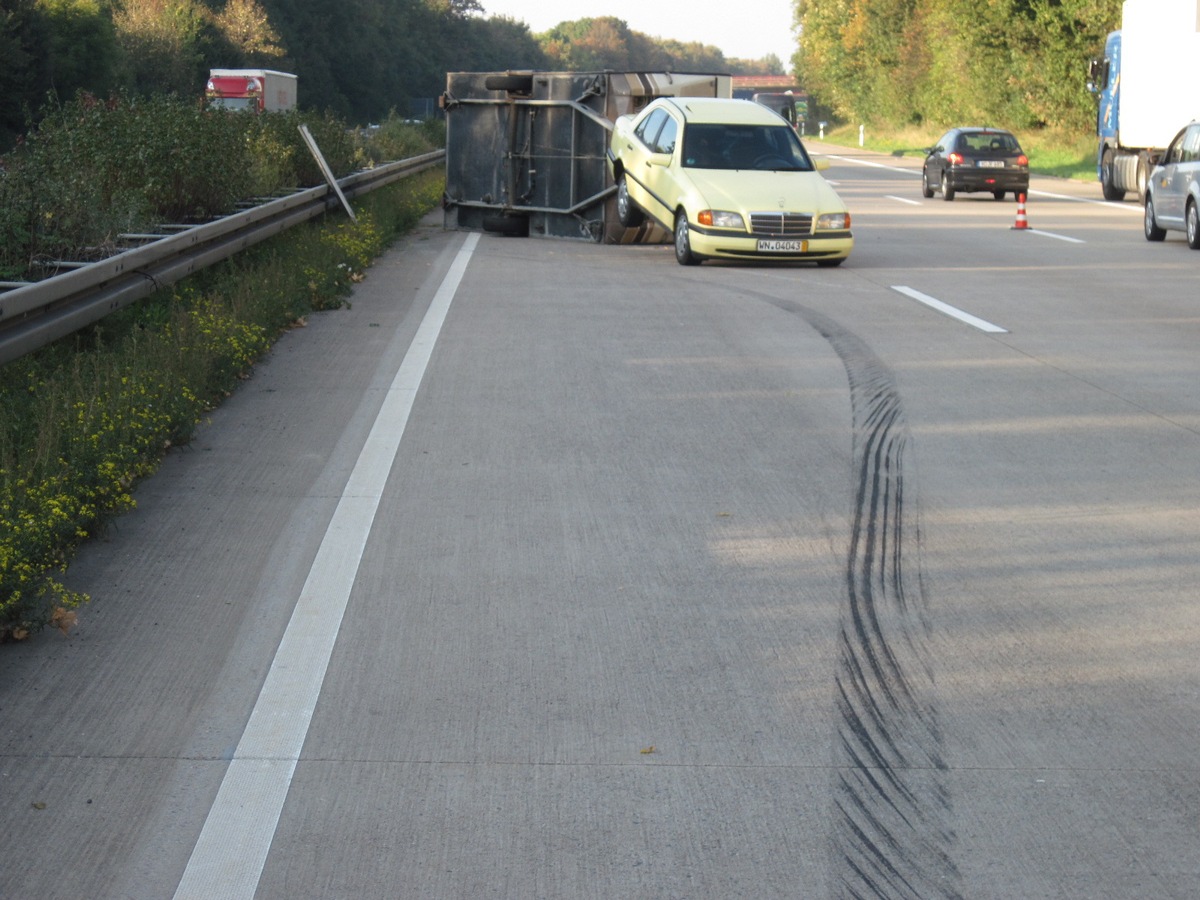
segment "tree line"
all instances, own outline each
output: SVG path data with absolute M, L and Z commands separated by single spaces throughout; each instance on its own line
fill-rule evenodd
M 622 19 L 603 17 L 568 22 L 535 36 L 525 23 L 505 16 L 487 16 L 477 0 L 0 0 L 0 149 L 5 148 L 35 120 L 50 98 L 65 102 L 81 89 L 97 96 L 172 94 L 200 99 L 209 68 L 274 68 L 298 74 L 301 106 L 327 112 L 358 125 L 380 120 L 392 111 L 421 118 L 443 89 L 448 71 L 565 70 L 784 71 L 777 57 L 751 61 L 726 59 L 718 48 L 648 36 L 632 30 Z
M 792 60 L 800 81 L 833 116 L 843 121 L 893 125 L 991 124 L 1013 128 L 1048 127 L 1072 131 L 1087 130 L 1094 126 L 1095 101 L 1086 88 L 1087 61 L 1101 52 L 1106 34 L 1120 26 L 1122 0 L 794 0 L 795 21 L 799 27 L 799 49 Z

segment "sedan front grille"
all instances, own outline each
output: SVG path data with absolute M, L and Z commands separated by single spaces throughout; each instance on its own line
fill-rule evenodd
M 757 234 L 787 237 L 799 237 L 811 235 L 813 226 L 813 216 L 808 214 L 789 212 L 758 212 L 750 214 L 751 230 Z

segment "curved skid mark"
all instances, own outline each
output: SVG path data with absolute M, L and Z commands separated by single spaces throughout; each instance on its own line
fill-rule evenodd
M 844 364 L 849 384 L 853 422 L 852 455 L 854 498 L 845 577 L 846 595 L 842 606 L 839 662 L 835 680 L 836 704 L 840 714 L 834 750 L 837 773 L 834 802 L 835 826 L 830 842 L 831 887 L 838 897 L 962 900 L 961 877 L 953 858 L 952 797 L 945 780 L 946 767 L 934 698 L 933 665 L 926 643 L 932 633 L 919 557 L 921 536 L 916 514 L 906 506 L 904 456 L 909 432 L 894 377 L 863 341 L 827 317 L 787 300 L 764 297 L 767 302 L 801 317 L 829 342 Z

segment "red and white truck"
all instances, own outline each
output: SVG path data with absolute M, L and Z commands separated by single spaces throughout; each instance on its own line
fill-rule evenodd
M 297 106 L 297 77 L 293 74 L 264 69 L 211 69 L 206 88 L 206 96 L 209 107 L 249 111 L 255 113 L 292 110 Z

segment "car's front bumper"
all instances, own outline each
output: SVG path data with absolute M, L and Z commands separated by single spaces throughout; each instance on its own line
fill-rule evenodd
M 845 258 L 853 248 L 853 236 L 851 231 L 827 232 L 786 238 L 776 235 L 739 234 L 719 229 L 708 229 L 692 224 L 689 229 L 689 241 L 692 252 L 698 256 L 710 259 L 735 259 L 765 261 L 814 261 Z

